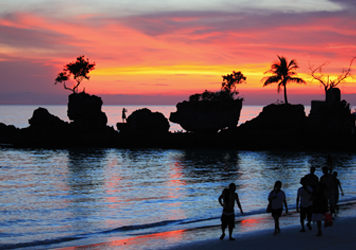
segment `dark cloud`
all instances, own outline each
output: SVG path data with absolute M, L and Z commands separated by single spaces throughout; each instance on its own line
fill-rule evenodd
M 31 92 L 23 92 L 17 91 L 19 92 L 5 92 L 7 93 L 1 92 L 0 95 L 0 104 L 14 105 L 66 105 L 68 100 L 68 93 L 64 92 L 52 93 L 38 93 L 37 91 Z
M 176 40 L 182 43 L 189 44 L 218 44 L 228 40 L 225 39 L 229 37 L 229 42 L 234 44 L 238 47 L 252 44 L 260 44 L 262 40 L 271 52 L 283 50 L 282 43 L 289 47 L 287 51 L 292 51 L 300 52 L 298 46 L 309 46 L 316 45 L 321 48 L 326 43 L 338 43 L 341 41 L 348 43 L 354 43 L 355 36 L 352 34 L 345 34 L 344 30 L 353 30 L 356 22 L 354 10 L 345 10 L 344 11 L 326 12 L 326 11 L 302 13 L 287 13 L 279 12 L 263 14 L 212 12 L 180 12 L 160 13 L 123 18 L 116 21 L 150 36 L 165 36 L 172 40 Z M 306 29 L 312 25 L 319 26 L 316 29 L 310 30 Z M 236 56 L 236 54 L 224 55 L 214 55 L 219 57 L 232 56 Z M 297 44 L 295 48 L 288 46 L 292 44 Z M 253 47 L 249 50 L 253 53 Z M 303 25 L 307 28 L 303 29 Z M 334 29 L 335 25 L 338 29 Z
M 259 31 L 265 29 L 295 25 L 307 24 L 321 18 L 327 18 L 338 17 L 340 13 L 327 12 L 307 13 L 279 13 L 259 14 L 237 13 L 215 12 L 172 12 L 168 13 L 157 13 L 148 15 L 132 16 L 116 20 L 123 23 L 127 26 L 140 31 L 145 34 L 152 36 L 156 36 L 174 33 L 185 32 L 190 32 L 191 35 L 200 35 L 209 34 L 213 32 L 248 32 Z
M 53 66 L 49 65 L 44 65 L 47 63 L 45 61 L 36 63 L 32 61 L 21 59 L 15 58 L 11 58 L 11 61 L 0 61 L 1 90 L 4 93 L 19 92 L 30 91 L 43 92 L 48 91 L 46 92 L 52 93 L 57 91 L 62 87 L 54 85 L 54 80 L 57 74 L 56 70 Z
M 36 28 L 34 27 L 28 28 L 3 25 L 0 25 L 0 44 L 7 44 L 14 48 L 27 49 L 47 49 L 61 51 L 65 51 L 71 53 L 78 51 L 77 45 L 76 47 L 69 44 L 80 44 L 81 41 L 63 33 L 60 33 L 50 29 Z M 22 21 L 18 14 L 8 14 L 0 17 L 3 21 L 8 21 L 22 25 Z
M 25 49 L 38 48 L 44 48 L 42 49 L 50 48 L 52 49 L 58 46 L 63 46 L 61 42 L 65 39 L 57 34 L 49 33 L 45 31 L 41 31 L 30 29 L 25 29 L 13 27 L 4 26 L 0 26 L 0 43 L 4 44 L 8 44 L 13 47 L 17 47 Z
M 349 8 L 350 7 L 356 8 L 356 1 L 354 0 L 330 0 L 328 1 L 333 2 L 337 4 L 343 5 Z

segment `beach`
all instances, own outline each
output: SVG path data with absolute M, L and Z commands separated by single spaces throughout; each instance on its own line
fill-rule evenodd
M 343 249 L 341 250 L 355 249 L 356 243 L 355 233 L 356 213 L 356 205 L 354 202 L 340 203 L 340 211 L 333 220 L 333 226 L 325 228 L 322 223 L 322 236 L 316 236 L 317 232 L 317 228 L 316 223 L 312 222 L 312 230 L 306 230 L 306 232 L 300 232 L 299 215 L 293 208 L 288 214 L 284 212 L 280 220 L 281 226 L 281 230 L 279 234 L 273 236 L 274 226 L 273 220 L 268 213 L 251 216 L 236 216 L 236 227 L 233 233 L 234 241 L 228 241 L 228 234 L 224 240 L 220 240 L 221 231 L 219 223 L 213 226 L 179 230 L 149 234 L 133 235 L 131 238 L 121 239 L 117 237 L 100 237 L 64 243 L 59 246 L 49 249 L 64 250 L 109 250 L 113 249 L 128 250 L 140 248 L 150 250 L 191 250 L 240 249 L 253 250 L 257 249 L 290 250 L 326 250 Z
M 145 240 L 152 241 L 147 245 L 146 249 L 154 249 L 159 250 L 163 249 L 176 250 L 188 250 L 192 249 L 197 250 L 234 249 L 247 249 L 252 250 L 256 249 L 293 250 L 326 250 L 343 249 L 341 250 L 355 249 L 356 244 L 355 229 L 356 217 L 348 217 L 337 217 L 333 222 L 333 226 L 322 229 L 323 234 L 320 238 L 316 236 L 316 224 L 312 224 L 313 228 L 310 232 L 309 230 L 303 233 L 299 232 L 301 226 L 297 225 L 281 228 L 280 235 L 272 236 L 273 228 L 266 229 L 249 233 L 241 234 L 238 232 L 234 232 L 235 241 L 229 241 L 227 236 L 223 241 L 219 240 L 219 228 L 213 228 L 217 234 L 215 238 L 186 242 L 184 237 L 181 238 L 181 242 L 175 246 L 171 246 L 164 244 L 160 246 L 156 242 L 169 242 L 169 238 L 176 233 L 171 231 L 170 234 L 157 234 L 146 237 L 138 237 L 128 240 L 118 240 L 112 239 L 108 241 L 99 243 L 95 243 L 84 245 L 77 245 L 72 247 L 54 248 L 58 250 L 75 250 L 73 249 L 91 250 L 102 249 L 100 250 L 119 249 L 135 249 L 135 244 L 142 244 Z M 195 232 L 188 232 L 194 234 L 199 238 L 199 230 Z
M 316 229 L 315 224 L 312 231 L 308 231 L 304 233 L 299 232 L 300 226 L 295 226 L 282 229 L 280 235 L 273 236 L 271 230 L 266 230 L 242 237 L 237 237 L 235 241 L 229 241 L 227 240 L 221 241 L 217 239 L 202 241 L 176 247 L 170 249 L 179 250 L 189 249 L 200 250 L 229 249 L 267 249 L 282 250 L 286 249 L 291 250 L 326 250 L 341 249 L 345 250 L 350 249 L 355 249 L 356 245 L 355 232 L 356 217 L 351 217 L 349 218 L 341 218 L 334 221 L 334 226 L 322 229 L 323 233 L 321 237 L 316 237 Z

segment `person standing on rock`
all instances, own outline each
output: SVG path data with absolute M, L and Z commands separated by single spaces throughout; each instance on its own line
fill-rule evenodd
M 126 114 L 127 110 L 128 109 L 124 108 L 122 110 L 122 121 L 123 123 L 126 122 Z

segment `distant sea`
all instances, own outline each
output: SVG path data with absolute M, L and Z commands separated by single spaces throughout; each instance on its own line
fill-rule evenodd
M 33 111 L 39 107 L 45 108 L 52 114 L 56 116 L 65 121 L 69 121 L 67 115 L 67 105 L 43 105 L 39 106 L 33 105 L 0 105 L 0 122 L 9 125 L 13 125 L 19 128 L 24 128 L 29 126 L 28 120 L 32 117 Z M 176 108 L 174 105 L 160 106 L 137 106 L 129 105 L 125 106 L 115 105 L 110 105 L 106 106 L 102 106 L 102 111 L 105 112 L 108 118 L 108 126 L 113 126 L 116 130 L 116 123 L 120 122 L 122 121 L 121 116 L 122 109 L 126 108 L 128 111 L 126 115 L 127 117 L 133 112 L 138 109 L 147 108 L 154 112 L 161 112 L 168 120 L 171 112 L 176 112 Z M 243 106 L 239 120 L 239 124 L 241 124 L 256 117 L 262 110 L 264 106 Z M 170 132 L 179 131 L 184 131 L 179 124 L 170 123 Z M 306 115 L 308 115 L 310 111 L 310 106 L 305 106 Z

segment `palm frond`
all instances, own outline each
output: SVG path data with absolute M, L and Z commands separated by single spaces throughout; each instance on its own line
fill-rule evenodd
M 272 83 L 279 83 L 277 82 L 281 81 L 281 77 L 278 75 L 274 76 L 265 77 L 261 80 L 263 81 L 263 86 L 266 86 Z
M 289 64 L 288 67 L 289 70 L 294 70 L 300 67 L 298 66 L 296 61 L 293 59 L 292 59 Z
M 300 84 L 306 84 L 305 80 L 301 79 L 303 78 L 295 77 L 290 77 L 289 76 L 288 81 Z

